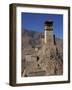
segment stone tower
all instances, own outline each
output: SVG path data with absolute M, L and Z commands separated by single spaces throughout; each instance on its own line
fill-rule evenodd
M 53 44 L 53 21 L 48 20 L 50 21 L 45 21 L 44 26 L 44 31 L 45 29 L 44 36 L 44 40 L 45 44 L 51 44 L 49 45 Z

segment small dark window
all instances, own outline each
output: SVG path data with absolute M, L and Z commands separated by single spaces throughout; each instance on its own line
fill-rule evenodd
M 39 63 L 38 66 L 39 67 L 40 67 Z
M 39 57 L 37 55 L 37 61 L 39 61 Z

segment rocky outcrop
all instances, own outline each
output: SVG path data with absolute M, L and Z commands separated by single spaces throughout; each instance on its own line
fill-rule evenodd
M 34 32 L 34 37 L 33 39 L 33 35 L 27 31 L 25 33 L 25 30 L 22 36 L 22 75 L 21 73 L 22 77 L 27 76 L 25 77 L 30 76 L 30 77 L 33 76 L 43 76 L 58 75 L 62 75 L 63 73 L 63 47 L 62 40 L 57 38 L 56 39 L 56 45 L 52 44 L 51 45 L 47 44 L 41 44 L 41 42 L 40 35 L 41 37 L 42 33 L 37 33 L 36 31 L 36 35 Z M 26 57 L 30 57 L 28 61 Z M 38 45 L 39 47 L 39 48 L 37 47 Z M 35 48 L 36 46 L 37 48 L 37 49 Z M 35 46 L 34 44 L 35 42 Z

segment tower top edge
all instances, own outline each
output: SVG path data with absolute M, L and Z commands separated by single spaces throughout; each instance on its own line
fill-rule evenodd
M 44 24 L 46 25 L 53 26 L 53 21 L 49 20 L 50 21 L 45 21 Z

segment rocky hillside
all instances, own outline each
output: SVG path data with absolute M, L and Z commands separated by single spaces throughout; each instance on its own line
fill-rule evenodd
M 50 75 L 62 75 L 63 71 L 63 40 L 62 40 L 58 38 L 54 39 L 56 40 L 56 46 L 57 48 L 55 53 L 55 50 L 53 50 L 49 51 L 50 48 L 49 47 L 44 45 L 45 46 L 40 46 L 42 45 L 41 42 L 41 37 L 44 37 L 43 33 L 32 31 L 25 29 L 23 30 L 22 31 L 22 76 L 35 76 Z M 34 48 L 38 46 L 42 48 L 36 53 L 35 54 L 35 50 Z M 30 60 L 30 57 L 32 56 L 27 56 L 27 59 L 28 57 L 30 61 L 26 61 L 25 56 L 27 55 L 32 55 L 33 59 Z M 54 49 L 55 47 L 53 46 L 49 46 Z M 45 52 L 44 50 L 45 48 Z M 43 53 L 44 51 L 44 55 Z
M 42 33 L 28 30 L 27 29 L 23 29 L 25 30 L 22 30 L 22 48 L 28 48 L 31 47 L 29 48 L 34 47 L 37 45 L 41 45 L 41 36 L 43 36 L 43 31 Z M 62 53 L 63 44 L 63 40 L 56 37 L 56 40 L 57 46 Z

